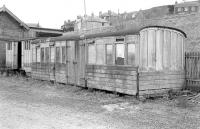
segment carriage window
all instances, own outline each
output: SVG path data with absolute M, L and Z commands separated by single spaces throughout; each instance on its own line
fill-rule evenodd
M 88 63 L 91 64 L 95 64 L 96 62 L 96 54 L 95 45 L 93 44 L 89 44 L 88 47 Z
M 189 11 L 189 9 L 190 8 L 186 7 L 184 9 L 185 12 Z
M 182 8 L 180 7 L 176 10 L 179 12 L 183 11 L 182 10 Z
M 135 44 L 128 44 L 128 65 L 135 65 Z
M 61 59 L 60 61 L 61 58 L 60 57 L 60 47 L 56 47 L 56 62 L 59 63 L 60 63 Z
M 116 44 L 116 50 L 115 63 L 118 65 L 124 65 L 124 57 L 125 59 L 124 50 L 124 44 Z
M 62 63 L 65 63 L 66 61 L 65 62 L 66 58 L 66 47 L 64 45 L 62 48 Z
M 36 62 L 40 62 L 40 53 L 39 49 L 41 48 L 37 47 L 36 50 Z
M 44 48 L 41 48 L 41 63 L 44 63 Z
M 104 45 L 100 44 L 102 45 L 97 45 L 96 48 L 97 59 L 96 62 L 98 64 L 104 64 L 104 54 L 105 50 Z
M 106 64 L 110 65 L 113 64 L 113 56 L 112 58 L 113 54 L 113 46 L 111 45 L 106 45 Z
M 49 62 L 49 48 L 47 48 L 49 47 L 45 48 L 45 62 Z
M 198 7 L 195 6 L 191 7 L 191 11 L 194 12 L 198 11 L 197 10 L 197 8 Z

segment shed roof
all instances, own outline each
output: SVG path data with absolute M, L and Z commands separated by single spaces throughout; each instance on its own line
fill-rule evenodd
M 5 5 L 3 5 L 3 7 L 0 8 L 0 12 L 6 12 L 12 17 L 22 26 L 26 29 L 29 30 L 29 27 L 23 22 L 15 15 L 9 10 L 5 7 Z

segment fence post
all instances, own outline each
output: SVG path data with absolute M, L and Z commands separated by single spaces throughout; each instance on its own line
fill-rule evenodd
M 184 77 L 184 81 L 185 79 L 184 84 L 184 89 L 183 87 L 184 91 L 187 87 L 187 74 L 186 76 L 187 72 L 187 66 L 186 68 L 187 62 L 187 53 L 185 53 L 185 57 L 184 68 L 184 73 L 185 71 L 184 75 L 185 73 Z

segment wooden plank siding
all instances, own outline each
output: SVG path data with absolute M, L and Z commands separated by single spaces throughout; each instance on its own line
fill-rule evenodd
M 158 91 L 164 89 L 181 89 L 184 85 L 185 76 L 184 72 L 180 71 L 181 72 L 174 72 L 170 71 L 172 72 L 147 72 L 149 73 L 144 72 L 140 72 L 139 75 L 139 91 L 140 95 L 143 94 L 149 94 L 149 91 L 153 90 L 153 91 L 157 90 Z
M 113 91 L 121 93 L 136 95 L 137 91 L 137 71 L 136 73 L 137 68 L 133 67 L 119 66 L 112 66 L 94 65 L 88 65 L 87 64 L 86 69 L 87 87 L 105 90 Z

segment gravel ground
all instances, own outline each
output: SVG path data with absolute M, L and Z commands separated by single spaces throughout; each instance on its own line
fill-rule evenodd
M 90 89 L 88 90 L 77 87 L 58 84 L 54 85 L 49 82 L 33 80 L 29 78 L 15 77 L 8 77 L 0 76 L 0 129 L 157 129 L 185 129 L 189 128 L 194 129 L 200 129 L 200 106 L 190 102 L 183 101 L 183 99 L 179 98 L 171 100 L 164 99 L 148 100 L 145 102 L 141 102 L 130 96 L 118 96 L 118 95 Z

